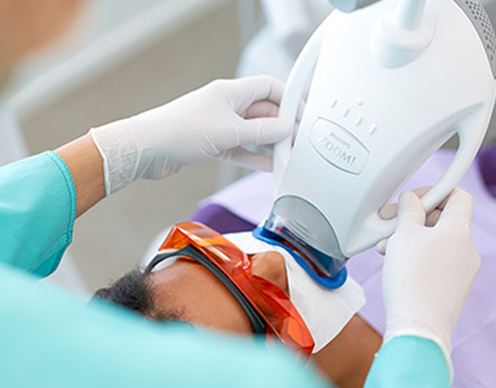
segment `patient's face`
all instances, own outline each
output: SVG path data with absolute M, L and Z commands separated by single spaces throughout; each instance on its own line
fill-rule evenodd
M 199 264 L 191 261 L 179 260 L 170 266 L 151 275 L 151 287 L 155 313 L 168 317 L 172 316 L 195 325 L 237 335 L 252 335 L 252 330 L 250 322 L 244 311 L 228 290 L 207 270 Z M 332 342 L 310 358 L 326 378 L 342 387 L 362 387 L 375 353 L 380 346 L 381 338 L 367 323 L 356 315 Z M 251 256 L 253 273 L 270 281 L 288 293 L 287 277 L 284 257 L 278 252 L 269 251 Z
M 180 319 L 202 327 L 235 334 L 248 335 L 252 333 L 251 324 L 243 309 L 223 284 L 218 281 L 209 271 L 199 264 L 185 260 L 179 260 L 171 266 L 153 274 L 151 281 L 155 308 L 157 312 L 166 315 L 178 315 Z M 266 252 L 251 256 L 253 273 L 275 284 L 283 290 L 288 292 L 287 280 L 284 257 L 276 252 Z M 170 311 L 173 305 L 174 310 Z

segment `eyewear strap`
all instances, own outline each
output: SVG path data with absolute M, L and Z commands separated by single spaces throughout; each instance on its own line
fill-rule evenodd
M 264 335 L 266 334 L 266 325 L 256 310 L 231 279 L 206 257 L 193 246 L 190 245 L 175 252 L 160 253 L 150 262 L 145 271 L 146 273 L 150 273 L 156 266 L 165 260 L 172 258 L 186 257 L 192 259 L 203 266 L 217 278 L 232 294 L 248 316 L 255 334 Z

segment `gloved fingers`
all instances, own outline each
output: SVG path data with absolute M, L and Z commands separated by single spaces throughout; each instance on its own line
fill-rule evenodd
M 273 102 L 265 100 L 266 101 L 259 101 L 250 106 L 246 112 L 242 115 L 244 119 L 266 118 L 273 117 L 278 117 L 280 108 L 279 105 L 273 103 Z M 300 105 L 296 119 L 296 125 L 294 129 L 294 137 L 296 137 L 303 115 L 305 106 L 303 100 Z
M 455 225 L 464 224 L 469 225 L 471 221 L 473 213 L 473 197 L 466 191 L 456 188 L 450 195 L 439 220 L 438 225 Z
M 292 131 L 292 125 L 287 120 L 279 118 L 254 118 L 256 119 L 243 120 L 238 127 L 239 145 L 246 145 L 250 144 L 257 145 L 267 145 L 277 143 L 291 135 Z
M 417 195 L 417 197 L 422 198 L 426 195 L 431 188 L 430 186 L 425 186 L 423 187 L 418 188 L 414 190 L 413 189 L 413 193 Z
M 250 119 L 268 117 L 277 117 L 279 113 L 279 105 L 276 104 L 270 101 L 265 100 L 256 102 L 247 109 L 243 116 L 246 119 Z
M 388 220 L 392 219 L 396 217 L 398 212 L 398 204 L 396 203 L 389 203 L 380 209 L 379 213 L 380 217 L 386 220 Z
M 449 198 L 445 198 L 436 208 L 429 213 L 427 214 L 426 225 L 428 227 L 434 227 L 439 221 L 441 215 L 447 203 L 448 199 Z M 430 187 L 425 187 L 427 188 L 422 189 L 422 193 L 421 198 L 427 194 L 427 193 L 430 189 Z
M 433 227 L 437 225 L 442 214 L 442 209 L 438 208 L 436 208 L 436 209 L 427 215 L 426 226 L 431 227 Z
M 250 169 L 267 172 L 271 172 L 273 169 L 273 163 L 272 158 L 261 154 L 257 154 L 249 151 L 241 147 L 238 147 L 227 151 L 221 154 L 218 158 L 222 160 L 238 166 Z
M 395 218 L 398 214 L 398 203 L 388 203 L 379 211 L 380 217 L 387 220 Z M 430 189 L 430 187 L 420 187 L 422 188 L 415 189 L 413 192 L 420 198 L 422 198 Z
M 232 81 L 230 85 L 230 95 L 236 111 L 239 112 L 244 112 L 253 104 L 258 101 L 262 101 L 266 100 L 278 105 L 280 105 L 284 92 L 285 86 L 282 82 L 272 77 L 265 75 L 259 76 L 247 77 Z
M 449 198 L 449 196 L 447 197 L 435 208 L 442 211 L 443 210 L 444 210 L 448 202 Z
M 399 224 L 400 226 L 405 223 L 412 223 L 424 226 L 426 221 L 426 214 L 422 204 L 421 199 L 417 195 L 412 192 L 404 192 L 400 197 L 399 208 L 398 212 Z

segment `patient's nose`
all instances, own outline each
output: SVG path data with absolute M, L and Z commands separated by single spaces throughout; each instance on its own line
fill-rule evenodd
M 288 294 L 287 273 L 286 275 L 285 261 L 284 257 L 278 252 L 269 251 L 269 252 L 260 253 L 253 256 L 252 261 L 252 269 L 253 273 L 273 283 L 283 290 Z

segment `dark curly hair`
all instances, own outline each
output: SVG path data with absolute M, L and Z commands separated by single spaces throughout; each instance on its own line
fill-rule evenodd
M 158 321 L 181 321 L 181 314 L 174 310 L 166 312 L 161 311 L 157 311 L 154 303 L 151 282 L 151 274 L 137 269 L 128 273 L 107 287 L 99 289 L 93 296 L 92 301 L 97 300 L 103 300 L 132 311 L 142 315 L 150 319 Z

